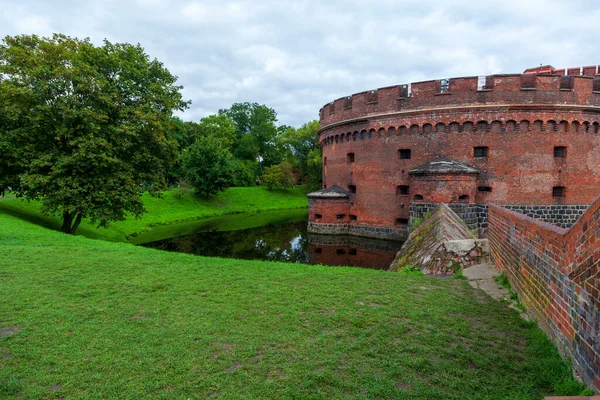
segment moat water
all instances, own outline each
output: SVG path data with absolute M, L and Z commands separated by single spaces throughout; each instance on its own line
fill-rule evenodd
M 294 210 L 253 214 L 241 214 L 201 221 L 194 221 L 160 227 L 136 238 L 132 241 L 143 246 L 168 251 L 215 257 L 270 261 L 280 261 L 307 264 L 320 264 L 332 266 L 353 266 L 374 269 L 387 269 L 403 242 L 368 239 L 349 236 L 335 236 L 315 235 L 307 233 L 307 210 Z

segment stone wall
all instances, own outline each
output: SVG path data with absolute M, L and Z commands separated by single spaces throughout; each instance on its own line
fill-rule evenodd
M 308 232 L 316 234 L 329 235 L 347 235 L 379 239 L 403 241 L 408 237 L 408 233 L 407 229 L 400 229 L 389 227 L 381 227 L 364 225 L 360 225 L 353 223 L 318 223 L 309 221 L 308 226 Z
M 487 227 L 487 205 L 483 204 L 469 204 L 454 203 L 446 205 L 453 211 L 465 222 L 469 230 L 473 231 L 478 229 Z M 440 204 L 430 203 L 412 202 L 409 207 L 409 231 L 415 219 L 422 219 L 426 213 L 430 213 L 437 208 Z
M 557 226 L 563 228 L 569 228 L 574 225 L 577 221 L 584 213 L 589 206 L 587 205 L 553 205 L 545 206 L 523 205 L 505 205 L 503 207 L 531 217 Z
M 503 207 L 520 213 L 542 221 L 547 222 L 562 228 L 568 228 L 575 224 L 588 207 L 588 205 L 504 205 Z M 448 205 L 454 212 L 464 220 L 470 230 L 475 230 L 484 235 L 488 227 L 488 208 L 487 204 L 463 204 L 457 203 Z M 439 205 L 432 203 L 427 203 L 415 202 L 410 204 L 409 209 L 409 231 L 415 219 L 422 219 L 425 214 L 435 209 Z
M 488 235 L 491 252 L 496 267 L 507 276 L 512 286 L 530 315 L 536 319 L 540 327 L 556 342 L 561 353 L 571 359 L 575 372 L 591 387 L 600 393 L 600 197 L 587 210 L 579 220 L 569 229 L 561 228 L 496 205 L 489 205 L 489 218 Z

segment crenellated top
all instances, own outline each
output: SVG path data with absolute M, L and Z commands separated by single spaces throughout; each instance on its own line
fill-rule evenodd
M 504 74 L 476 77 L 465 77 L 426 81 L 409 84 L 391 86 L 363 92 L 344 97 L 327 104 L 320 109 L 320 122 L 321 130 L 331 125 L 345 121 L 366 118 L 375 115 L 413 110 L 476 105 L 563 104 L 600 107 L 600 66 L 592 66 L 563 69 L 556 69 L 551 66 L 543 66 L 526 70 L 523 74 Z

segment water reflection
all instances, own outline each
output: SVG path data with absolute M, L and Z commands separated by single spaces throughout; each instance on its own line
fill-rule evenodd
M 164 250 L 205 256 L 216 257 L 246 259 L 255 259 L 267 261 L 282 261 L 298 263 L 309 263 L 306 251 L 307 242 L 306 229 L 306 222 L 292 222 L 292 223 L 272 225 L 257 228 L 229 231 L 216 231 L 196 233 L 143 244 L 143 246 Z
M 219 231 L 214 226 L 206 231 L 171 238 L 142 244 L 144 246 L 169 251 L 216 257 L 288 262 L 337 266 L 343 265 L 377 269 L 387 269 L 401 246 L 402 242 L 386 241 L 346 236 L 329 236 L 308 234 L 306 220 L 299 222 L 278 223 L 249 229 Z
M 350 236 L 339 236 L 309 235 L 308 238 L 309 245 L 307 250 L 310 264 L 337 265 L 354 266 L 372 269 L 385 269 L 387 270 L 401 246 L 402 242 L 380 240 Z

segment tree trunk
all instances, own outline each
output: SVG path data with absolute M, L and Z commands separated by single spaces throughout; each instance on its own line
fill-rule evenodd
M 74 215 L 70 213 L 65 211 L 64 213 L 63 211 L 63 224 L 61 228 L 61 232 L 66 233 L 71 233 L 71 226 Z
M 69 234 L 75 234 L 76 231 L 83 217 L 82 213 L 74 214 L 67 212 L 63 212 L 63 224 L 61 228 L 61 232 Z M 73 223 L 73 218 L 75 220 Z
M 83 215 L 80 213 L 78 213 L 74 222 L 71 228 L 71 232 L 70 233 L 74 235 L 75 234 L 78 227 L 81 222 Z

